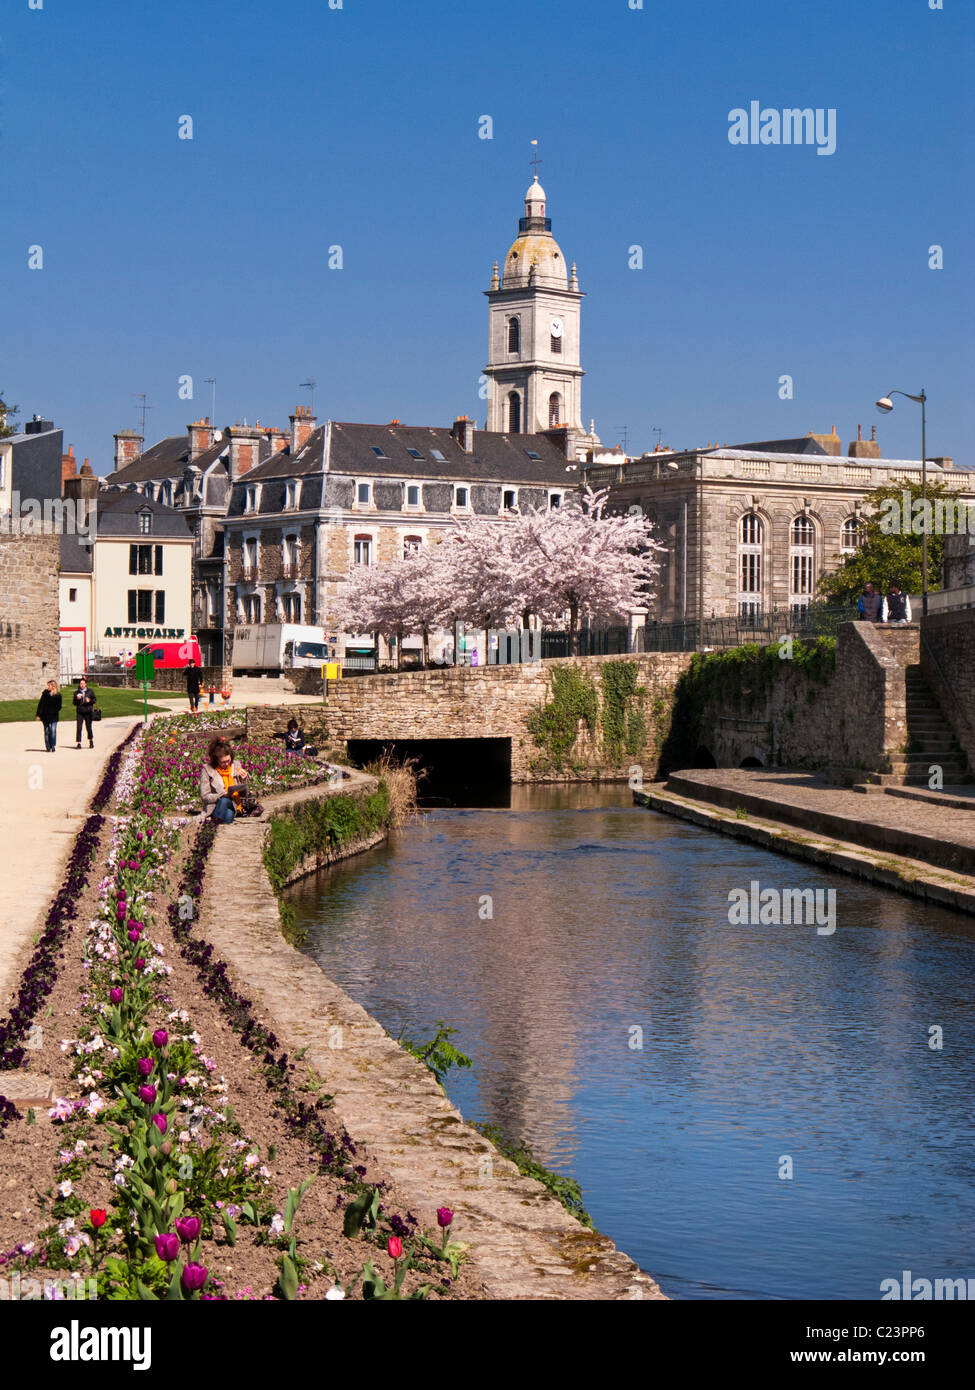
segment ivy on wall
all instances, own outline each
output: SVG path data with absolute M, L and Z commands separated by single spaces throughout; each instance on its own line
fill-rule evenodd
M 733 708 L 741 713 L 761 717 L 766 714 L 768 701 L 774 689 L 784 680 L 794 684 L 796 699 L 802 691 L 808 703 L 816 698 L 816 689 L 829 683 L 835 673 L 836 637 L 819 637 L 811 640 L 791 639 L 791 656 L 786 657 L 781 642 L 763 647 L 753 643 L 721 653 L 696 654 L 676 685 L 671 729 L 661 754 L 662 771 L 695 765 L 696 754 L 706 740 L 702 732 L 706 708 Z M 791 718 L 793 710 L 786 710 L 786 718 Z
M 587 674 L 575 667 L 553 668 L 549 701 L 528 715 L 527 727 L 536 744 L 543 752 L 533 765 L 536 771 L 569 771 L 581 773 L 592 767 L 580 757 L 572 757 L 580 731 L 580 721 L 591 736 L 601 735 L 601 760 L 607 768 L 618 768 L 625 755 L 633 756 L 643 751 L 648 735 L 648 725 L 643 706 L 647 691 L 638 684 L 638 664 L 634 661 L 623 660 L 604 663 L 601 667 L 599 689 Z
M 536 745 L 544 750 L 543 757 L 537 760 L 538 770 L 545 770 L 548 766 L 560 772 L 565 770 L 565 765 L 577 737 L 580 719 L 591 733 L 595 732 L 598 714 L 598 698 L 595 686 L 585 673 L 574 667 L 557 667 L 552 670 L 551 694 L 547 703 L 532 711 L 527 718 L 527 727 Z M 578 770 L 578 760 L 572 766 L 572 770 Z
M 635 661 L 619 661 L 603 664 L 601 671 L 602 696 L 601 709 L 601 721 L 604 751 L 609 761 L 616 766 L 622 761 L 624 752 L 632 757 L 642 750 L 647 738 L 647 722 L 641 706 L 646 691 L 637 685 L 638 667 Z

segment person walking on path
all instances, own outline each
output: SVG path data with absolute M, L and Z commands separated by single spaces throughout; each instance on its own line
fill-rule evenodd
M 186 685 L 191 713 L 198 713 L 201 682 L 201 672 L 194 659 L 190 658 L 186 668 Z
M 62 706 L 62 697 L 56 681 L 51 679 L 42 693 L 37 706 L 36 717 L 41 720 L 44 729 L 45 751 L 52 752 L 56 751 L 56 742 L 57 726 Z
M 249 774 L 234 761 L 230 744 L 225 739 L 217 737 L 210 743 L 207 760 L 202 764 L 199 788 L 205 814 L 214 822 L 232 824 L 237 814 L 261 814 L 263 809 L 244 785 Z
M 911 622 L 912 618 L 910 599 L 908 595 L 902 592 L 897 581 L 893 581 L 883 605 L 883 616 L 881 620 L 894 624 L 902 624 Z
M 862 594 L 858 602 L 858 609 L 861 620 L 872 622 L 882 621 L 883 598 L 872 583 L 866 582 Z
M 78 690 L 74 693 L 73 700 L 76 711 L 76 748 L 81 749 L 81 732 L 83 722 L 87 733 L 89 748 L 93 748 L 92 717 L 96 701 L 95 693 L 88 687 L 86 679 L 81 677 Z

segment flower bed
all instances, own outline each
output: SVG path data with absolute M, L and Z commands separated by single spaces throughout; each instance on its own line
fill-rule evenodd
M 169 731 L 132 736 L 106 771 L 118 815 L 90 817 L 78 837 L 65 879 L 2 1035 L 4 1066 L 23 1065 L 23 1040 L 39 1007 L 59 988 L 61 1017 L 73 1016 L 73 1036 L 60 1045 L 81 1096 L 60 1095 L 47 1112 L 52 1128 L 27 1130 L 15 1107 L 0 1099 L 0 1125 L 17 1123 L 21 1141 L 57 1136 L 54 1182 L 41 1201 L 48 1222 L 0 1256 L 18 1275 L 63 1273 L 101 1298 L 191 1300 L 227 1297 L 213 1265 L 239 1251 L 245 1268 L 271 1268 L 270 1283 L 245 1287 L 237 1297 L 296 1298 L 313 1283 L 317 1297 L 342 1298 L 359 1288 L 366 1299 L 418 1298 L 451 1291 L 463 1257 L 442 1218 L 439 1242 L 420 1230 L 415 1217 L 391 1210 L 389 1189 L 358 1160 L 352 1138 L 327 1123 L 329 1100 L 319 1082 L 299 1084 L 295 1064 L 234 988 L 225 965 L 192 927 L 216 827 L 205 821 L 189 840 L 186 817 L 169 816 L 145 794 L 145 769 Z M 262 1147 L 235 1112 L 230 1084 L 207 1054 L 192 1015 L 197 1008 L 211 1020 L 216 1006 L 242 1045 L 277 1119 Z M 322 1205 L 311 1185 L 326 1182 L 345 1244 L 367 1240 L 377 1253 L 350 1268 L 350 1251 L 341 1251 L 342 1279 L 326 1259 L 314 1261 L 297 1226 L 302 1199 Z M 81 959 L 72 966 L 80 985 L 58 982 L 64 944 L 84 893 L 88 921 Z M 174 946 L 197 977 L 194 1008 L 184 1008 L 174 982 L 186 967 L 166 960 Z M 273 1168 L 276 1147 L 288 1147 L 287 1192 Z M 97 886 L 90 872 L 97 852 L 103 867 Z M 389 1270 L 376 1270 L 376 1258 L 388 1260 Z

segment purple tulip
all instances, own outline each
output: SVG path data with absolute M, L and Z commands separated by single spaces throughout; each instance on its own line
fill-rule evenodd
M 157 1093 L 157 1089 L 155 1085 L 149 1084 L 145 1084 L 139 1087 L 138 1092 L 139 1096 L 146 1104 L 150 1104 L 155 1101 Z
M 146 962 L 143 958 L 136 958 L 133 963 L 133 967 L 136 971 L 140 972 L 144 970 Z
M 208 1272 L 206 1268 L 196 1263 L 190 1262 L 184 1267 L 181 1278 L 182 1287 L 188 1292 L 195 1292 L 202 1288 L 208 1277 Z
M 167 1117 L 161 1112 L 152 1116 L 152 1122 L 163 1136 L 167 1132 L 168 1126 Z
M 124 902 L 120 901 L 117 905 L 116 910 L 116 916 L 121 921 L 125 919 L 127 912 L 127 908 Z
M 454 1213 L 448 1207 L 442 1207 L 436 1210 L 438 1225 L 444 1229 L 449 1228 L 454 1218 Z
M 157 1255 L 162 1261 L 171 1262 L 177 1258 L 179 1251 L 179 1241 L 176 1235 L 171 1233 L 157 1234 L 154 1238 L 154 1243 Z
M 191 1244 L 199 1237 L 202 1226 L 201 1219 L 194 1217 L 179 1218 L 175 1223 L 177 1232 L 181 1241 L 187 1245 Z
M 166 1030 L 162 1029 L 157 1029 L 152 1036 L 152 1042 L 157 1049 L 162 1049 L 168 1044 L 168 1034 Z
M 141 929 L 134 928 L 129 930 L 128 935 L 129 940 L 134 943 L 140 939 L 141 933 Z
M 146 1077 L 150 1076 L 154 1068 L 154 1059 L 146 1057 L 138 1059 L 137 1068 L 141 1076 Z
M 109 995 L 110 1001 L 114 1004 L 118 1004 L 122 1002 L 124 995 L 122 988 L 115 987 L 110 990 Z

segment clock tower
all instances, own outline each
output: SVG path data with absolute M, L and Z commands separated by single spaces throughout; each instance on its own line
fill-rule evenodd
M 583 434 L 581 410 L 580 319 L 581 298 L 575 266 L 568 272 L 562 252 L 551 232 L 551 219 L 546 216 L 546 195 L 537 178 L 537 171 L 525 198 L 526 216 L 519 218 L 519 230 L 500 272 L 495 264 L 488 296 L 490 309 L 489 362 L 483 370 L 488 379 L 487 431 L 510 433 L 532 433 L 563 426 Z

